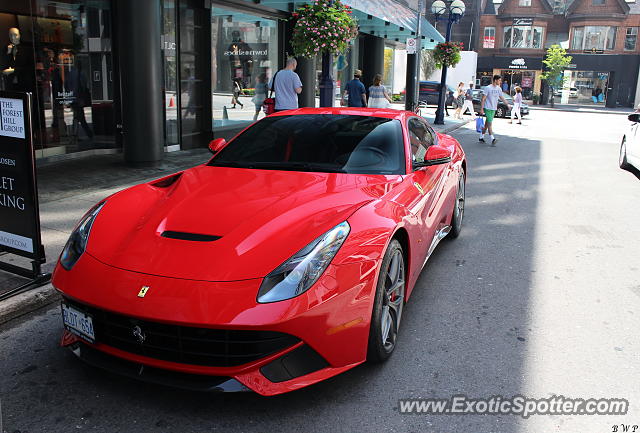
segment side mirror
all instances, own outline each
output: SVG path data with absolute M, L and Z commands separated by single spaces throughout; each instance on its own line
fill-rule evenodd
M 209 144 L 209 150 L 214 154 L 218 153 L 226 144 L 226 140 L 223 138 L 213 139 Z
M 628 120 L 635 123 L 639 123 L 640 121 L 640 113 L 634 113 L 628 116 Z
M 431 145 L 427 150 L 425 157 L 425 163 L 432 165 L 447 163 L 451 161 L 451 156 L 449 150 L 443 147 L 436 145 Z
M 451 154 L 447 149 L 437 145 L 433 145 L 428 148 L 424 158 L 424 162 L 414 162 L 413 166 L 416 168 L 443 164 L 451 162 Z

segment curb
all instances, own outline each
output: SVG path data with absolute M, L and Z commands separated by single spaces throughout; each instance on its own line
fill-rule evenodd
M 60 295 L 50 283 L 42 287 L 31 289 L 5 300 L 0 303 L 0 325 L 27 314 L 51 304 L 61 299 Z
M 470 118 L 469 120 L 465 120 L 464 122 L 457 124 L 452 125 L 448 127 L 441 131 L 439 132 L 443 134 L 448 134 L 466 125 L 472 121 Z

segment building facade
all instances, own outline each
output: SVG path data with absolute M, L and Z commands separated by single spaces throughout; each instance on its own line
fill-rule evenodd
M 640 62 L 640 47 L 637 42 L 638 29 L 640 25 L 640 8 L 634 3 L 628 3 L 623 0 L 575 0 L 571 1 L 529 0 L 504 0 L 501 4 L 485 3 L 480 21 L 481 27 L 479 45 L 478 73 L 477 77 L 481 85 L 489 84 L 492 75 L 500 74 L 511 92 L 516 85 L 522 87 L 525 98 L 532 99 L 537 95 L 544 101 L 549 92 L 541 78 L 545 50 L 555 44 L 562 46 L 572 57 L 572 61 L 565 73 L 565 89 L 556 89 L 556 98 L 561 98 L 561 103 L 578 104 L 601 104 L 610 107 L 634 105 Z
M 30 0 L 20 2 L 1 0 L 0 8 L 0 89 L 32 92 L 36 156 L 42 163 L 90 154 L 123 152 L 126 161 L 136 164 L 153 164 L 162 159 L 164 152 L 205 146 L 213 137 L 230 136 L 251 123 L 256 115 L 261 116 L 261 95 L 254 97 L 255 89 L 262 87 L 284 63 L 291 50 L 289 42 L 292 29 L 291 12 L 309 1 L 249 0 Z M 346 54 L 334 58 L 333 73 L 338 97 L 340 85 L 352 77 L 354 68 L 363 69 L 367 86 L 376 73 L 383 73 L 390 88 L 405 88 L 398 78 L 394 50 L 403 49 L 407 38 L 416 37 L 416 0 L 344 0 L 358 20 L 360 33 Z M 304 83 L 300 106 L 316 106 L 320 61 L 300 59 L 298 71 Z M 444 38 L 425 19 L 422 23 L 422 43 L 430 48 Z M 244 90 L 235 105 L 231 96 L 237 83 Z

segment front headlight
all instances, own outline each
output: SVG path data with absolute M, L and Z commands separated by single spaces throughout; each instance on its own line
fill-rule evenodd
M 86 248 L 91 228 L 96 217 L 104 205 L 104 202 L 98 204 L 88 212 L 85 215 L 78 224 L 72 233 L 64 248 L 60 257 L 60 263 L 64 269 L 69 270 L 75 265 Z
M 264 278 L 259 291 L 257 299 L 259 303 L 267 303 L 285 300 L 295 297 L 305 292 L 318 280 L 340 248 L 350 231 L 350 225 L 346 221 L 339 224 L 310 243 Z

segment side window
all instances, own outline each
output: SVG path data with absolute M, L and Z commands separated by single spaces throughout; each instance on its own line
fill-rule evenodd
M 435 137 L 433 132 L 429 126 L 421 120 L 416 117 L 409 119 L 408 126 L 409 136 L 411 147 L 412 157 L 412 161 L 419 162 L 424 162 L 425 155 L 428 147 L 434 144 Z

